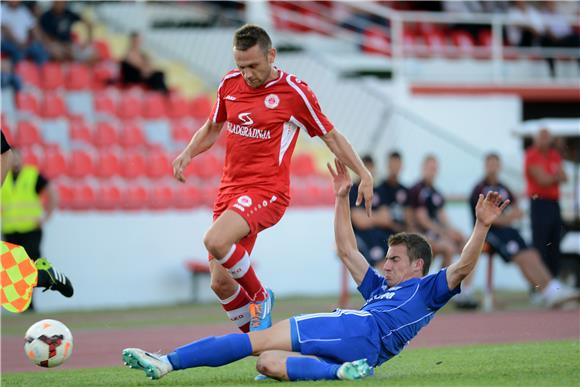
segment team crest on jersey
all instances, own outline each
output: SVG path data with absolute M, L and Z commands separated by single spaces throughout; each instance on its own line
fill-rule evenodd
M 249 196 L 245 195 L 244 196 L 240 196 L 237 201 L 241 206 L 246 207 L 246 208 L 251 206 L 252 204 L 252 200 Z
M 280 100 L 278 96 L 275 94 L 269 94 L 269 95 L 265 97 L 264 103 L 267 108 L 272 109 L 276 108 L 279 104 Z

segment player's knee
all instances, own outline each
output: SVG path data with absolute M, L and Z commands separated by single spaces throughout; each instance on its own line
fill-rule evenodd
M 280 378 L 283 373 L 283 360 L 272 351 L 267 351 L 260 354 L 257 361 L 256 366 L 257 371 L 261 374 L 269 377 L 276 378 Z
M 210 230 L 204 236 L 203 241 L 205 246 L 209 253 L 215 257 L 223 257 L 227 252 L 229 248 L 226 243 L 222 240 L 220 240 L 219 236 L 215 233 Z

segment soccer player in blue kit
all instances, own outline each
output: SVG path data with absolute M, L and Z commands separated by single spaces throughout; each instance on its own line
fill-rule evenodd
M 460 291 L 460 284 L 475 267 L 490 226 L 508 205 L 497 192 L 489 192 L 486 196 L 480 195 L 475 209 L 476 219 L 473 231 L 458 261 L 432 275 L 427 275 L 432 256 L 431 247 L 421 235 L 409 233 L 401 233 L 391 236 L 384 266 L 385 276 L 381 276 L 371 268 L 358 250 L 350 219 L 349 194 L 352 183 L 345 166 L 335 159 L 335 168 L 328 166 L 332 177 L 336 196 L 335 215 L 335 237 L 339 256 L 348 269 L 366 302 L 360 310 L 337 310 L 333 312 L 301 315 L 282 321 L 263 331 L 230 334 L 217 337 L 208 337 L 180 347 L 165 355 L 154 354 L 137 348 L 123 349 L 123 361 L 131 368 L 143 370 L 149 378 L 158 379 L 172 371 L 202 366 L 219 367 L 253 355 L 258 356 L 256 369 L 263 375 L 280 380 L 303 380 L 360 379 L 372 374 L 373 368 L 396 356 L 419 331 L 430 322 L 435 313 Z

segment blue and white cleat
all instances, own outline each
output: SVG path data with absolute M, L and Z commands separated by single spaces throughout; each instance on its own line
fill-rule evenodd
M 250 324 L 250 331 L 260 331 L 271 327 L 272 323 L 271 315 L 273 306 L 275 302 L 275 298 L 274 294 L 271 289 L 266 289 L 267 293 L 266 299 L 262 301 L 252 301 L 250 304 L 250 313 L 251 317 Z
M 259 373 L 259 374 L 254 377 L 255 382 L 256 381 L 260 381 L 275 380 L 265 375 Z
M 125 365 L 133 369 L 143 370 L 149 379 L 159 379 L 173 370 L 172 366 L 168 363 L 162 360 L 161 356 L 136 348 L 127 348 L 123 350 L 122 356 Z
M 362 359 L 351 362 L 346 362 L 342 364 L 339 368 L 337 372 L 337 377 L 341 380 L 355 380 L 362 379 L 366 377 L 374 375 L 374 371 L 373 367 L 369 366 L 366 359 Z

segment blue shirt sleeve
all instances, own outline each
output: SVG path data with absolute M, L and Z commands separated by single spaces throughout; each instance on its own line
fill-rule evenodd
M 446 275 L 446 269 L 442 269 L 438 273 L 426 276 L 421 279 L 420 292 L 427 306 L 436 310 L 443 306 L 455 295 L 460 293 L 460 286 L 458 286 L 454 289 L 450 290 L 448 286 Z
M 370 265 L 360 285 L 357 288 L 365 300 L 369 299 L 374 291 L 384 285 L 386 285 L 386 279 L 382 276 L 377 273 Z

